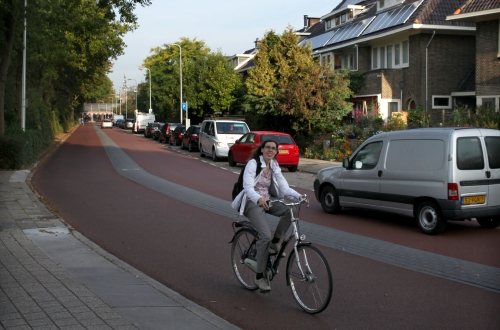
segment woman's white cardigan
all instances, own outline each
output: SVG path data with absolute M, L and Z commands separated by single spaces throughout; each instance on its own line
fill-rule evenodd
M 247 163 L 243 177 L 243 190 L 236 196 L 231 205 L 234 209 L 239 210 L 239 214 L 242 215 L 245 209 L 247 199 L 257 204 L 260 196 L 255 190 L 254 188 L 259 178 L 266 166 L 265 162 L 262 156 L 260 156 L 261 167 L 261 171 L 257 177 L 256 173 L 257 163 L 255 159 L 252 159 Z M 277 193 L 277 197 L 281 199 L 285 196 L 289 196 L 300 197 L 300 194 L 293 189 L 289 187 L 288 182 L 281 173 L 281 169 L 278 163 L 275 159 L 271 159 L 270 166 L 272 173 L 272 183 Z

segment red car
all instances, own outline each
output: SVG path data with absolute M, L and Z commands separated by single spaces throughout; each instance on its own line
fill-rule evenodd
M 252 157 L 253 153 L 260 145 L 263 140 L 275 140 L 279 145 L 278 153 L 276 158 L 280 166 L 287 167 L 290 172 L 296 171 L 299 163 L 299 148 L 293 139 L 289 134 L 275 131 L 253 131 L 245 134 L 230 147 L 228 155 L 228 162 L 230 166 L 234 166 L 238 163 L 246 164 L 247 161 Z

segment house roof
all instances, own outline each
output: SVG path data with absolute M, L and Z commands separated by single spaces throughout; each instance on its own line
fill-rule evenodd
M 408 26 L 409 27 L 415 24 L 449 27 L 474 27 L 473 23 L 458 21 L 447 21 L 446 16 L 454 12 L 456 8 L 462 6 L 468 0 L 413 0 L 405 1 L 398 5 L 377 12 L 376 0 L 354 1 L 348 0 L 344 0 L 331 12 L 338 12 L 339 9 L 353 4 L 365 6 L 365 10 L 352 20 L 340 25 L 334 29 L 326 30 L 324 22 L 308 32 L 311 32 L 310 36 L 301 41 L 301 44 L 309 43 L 314 50 L 326 47 L 335 47 L 352 41 L 358 39 L 369 38 Z M 326 15 L 322 17 L 332 17 Z
M 491 20 L 500 18 L 500 0 L 468 0 L 461 7 L 456 7 L 454 12 L 446 18 L 449 20 L 468 21 L 476 22 L 479 21 Z
M 500 0 L 468 0 L 461 8 L 461 12 L 464 13 L 480 12 L 481 11 L 496 9 L 500 9 Z

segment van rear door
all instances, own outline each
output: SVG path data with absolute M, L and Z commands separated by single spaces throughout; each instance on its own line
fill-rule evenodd
M 489 189 L 487 202 L 488 206 L 500 206 L 500 132 L 498 136 L 485 136 L 484 139 L 487 157 L 487 169 L 486 176 L 489 180 L 488 190 Z
M 487 165 L 485 162 L 485 152 L 483 148 L 482 137 L 478 135 L 476 130 L 473 129 L 474 135 L 466 136 L 459 136 L 456 140 L 456 166 L 457 170 L 454 182 L 459 183 L 460 200 L 463 210 L 479 207 L 483 207 L 487 202 L 489 191 L 489 182 Z

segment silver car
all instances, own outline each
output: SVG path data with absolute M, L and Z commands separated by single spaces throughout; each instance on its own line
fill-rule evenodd
M 332 167 L 320 171 L 314 183 L 315 195 L 325 212 L 332 213 L 338 212 L 343 207 L 365 208 L 389 212 L 414 217 L 423 233 L 436 234 L 445 230 L 447 220 L 476 219 L 481 226 L 488 228 L 496 228 L 500 223 L 500 131 L 491 129 L 455 128 L 430 128 L 390 132 L 375 135 L 368 139 L 348 158 L 344 160 L 342 167 Z

